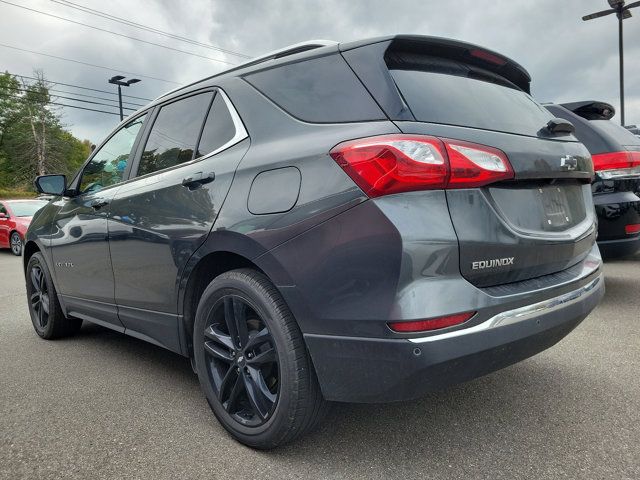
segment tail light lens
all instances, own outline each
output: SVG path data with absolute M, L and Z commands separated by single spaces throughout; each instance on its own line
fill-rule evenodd
M 623 152 L 615 152 L 596 154 L 592 156 L 595 170 L 602 179 L 610 179 L 632 175 L 640 175 L 640 151 L 625 151 Z
M 625 233 L 629 235 L 634 235 L 632 234 L 640 233 L 640 224 L 629 224 L 625 226 Z
M 505 154 L 495 148 L 454 140 L 416 135 L 387 135 L 355 140 L 341 143 L 331 150 L 330 155 L 369 197 L 377 197 L 394 193 L 421 190 L 453 188 L 472 188 L 515 177 Z
M 435 330 L 462 324 L 471 318 L 477 312 L 467 312 L 448 316 L 429 319 L 416 321 L 391 322 L 387 324 L 393 331 L 401 333 L 414 333 Z

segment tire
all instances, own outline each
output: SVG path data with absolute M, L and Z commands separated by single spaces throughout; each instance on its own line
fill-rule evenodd
M 270 281 L 262 273 L 249 269 L 228 271 L 215 278 L 204 291 L 198 305 L 194 327 L 194 356 L 199 381 L 214 414 L 226 430 L 239 442 L 256 449 L 270 449 L 291 442 L 313 429 L 328 410 L 328 404 L 322 396 L 316 375 L 298 326 L 282 297 Z
M 34 329 L 39 336 L 45 339 L 55 339 L 74 335 L 79 331 L 83 320 L 65 317 L 58 300 L 56 290 L 49 271 L 41 253 L 37 252 L 29 260 L 26 270 L 26 286 L 29 310 Z
M 10 245 L 11 251 L 14 255 L 19 256 L 21 256 L 22 252 L 22 238 L 21 238 L 19 233 L 15 231 L 11 233 L 10 238 Z

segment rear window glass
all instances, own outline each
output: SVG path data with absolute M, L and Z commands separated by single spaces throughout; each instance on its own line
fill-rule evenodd
M 591 120 L 590 123 L 611 137 L 617 142 L 624 146 L 634 146 L 633 150 L 640 146 L 640 138 L 625 128 L 609 120 Z
M 246 80 L 292 116 L 304 121 L 318 123 L 352 122 L 385 119 L 384 115 L 343 59 L 337 55 L 323 57 L 286 65 L 248 75 Z
M 418 121 L 463 126 L 526 135 L 535 136 L 547 123 L 552 117 L 550 113 L 535 101 L 526 93 L 518 89 L 487 81 L 453 75 L 425 71 L 397 70 L 389 70 L 397 86 L 415 117 Z

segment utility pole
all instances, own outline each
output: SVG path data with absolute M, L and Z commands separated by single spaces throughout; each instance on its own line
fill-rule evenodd
M 142 80 L 136 78 L 125 81 L 125 76 L 119 75 L 109 78 L 108 83 L 117 85 L 118 93 L 120 120 L 122 121 L 124 117 L 123 114 L 122 95 L 121 91 L 121 87 L 127 87 L 132 84 L 140 82 Z
M 620 93 L 620 115 L 621 125 L 625 126 L 624 93 L 624 66 L 623 43 L 623 20 L 631 17 L 632 15 L 630 9 L 640 6 L 640 0 L 625 6 L 625 0 L 608 0 L 610 9 L 593 13 L 582 17 L 582 21 L 586 21 L 616 13 L 618 19 L 619 41 L 619 71 Z

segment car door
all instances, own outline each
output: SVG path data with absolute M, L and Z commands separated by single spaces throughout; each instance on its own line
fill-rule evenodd
M 142 114 L 117 131 L 95 152 L 71 186 L 74 195 L 57 200 L 60 207 L 54 219 L 51 252 L 59 293 L 67 309 L 68 314 L 123 331 L 123 327 L 118 318 L 114 298 L 114 282 L 109 250 L 107 221 L 110 209 L 110 203 L 130 168 L 130 160 L 146 118 Z
M 6 207 L 1 201 L 0 203 L 0 214 L 4 214 L 4 216 L 0 215 L 0 248 L 8 248 L 10 244 L 9 243 L 9 225 L 10 221 L 8 209 Z
M 227 96 L 221 90 L 208 90 L 184 96 L 156 108 L 149 132 L 141 143 L 141 152 L 132 171 L 132 178 L 119 189 L 112 203 L 109 224 L 110 249 L 115 281 L 115 295 L 120 318 L 129 334 L 154 342 L 175 351 L 179 351 L 177 320 L 177 282 L 188 259 L 207 237 L 229 188 L 236 168 L 248 147 L 247 133 Z

